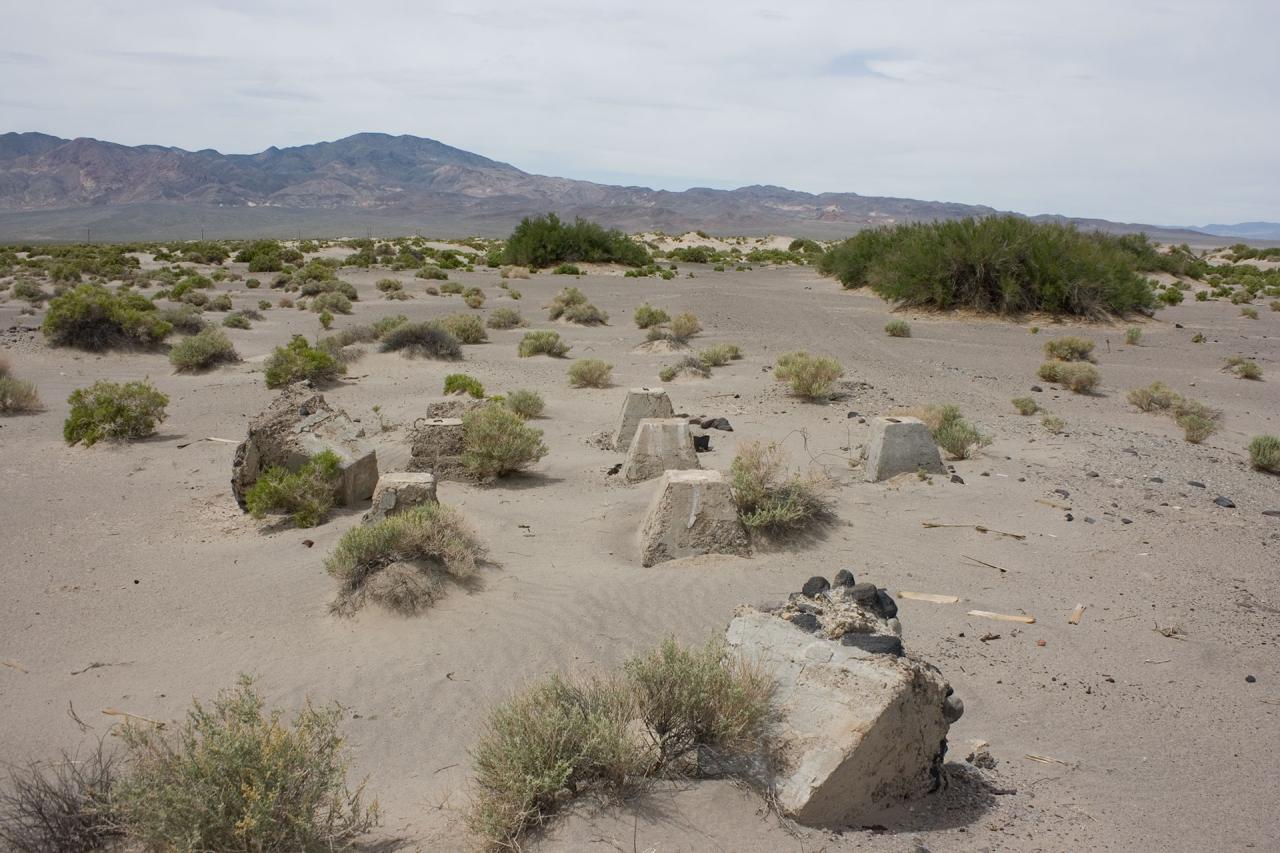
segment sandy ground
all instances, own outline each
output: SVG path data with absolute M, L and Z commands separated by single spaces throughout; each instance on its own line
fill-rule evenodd
M 467 800 L 469 752 L 487 710 L 524 682 L 550 672 L 611 666 L 671 633 L 692 641 L 723 630 L 735 605 L 780 599 L 810 576 L 847 567 L 884 587 L 960 595 L 960 605 L 900 602 L 907 648 L 938 665 L 967 705 L 952 733 L 952 784 L 946 792 L 842 833 L 788 830 L 753 793 L 723 781 L 669 785 L 621 805 L 582 804 L 532 846 L 548 851 L 1263 850 L 1280 850 L 1280 559 L 1280 488 L 1280 479 L 1250 471 L 1243 449 L 1252 434 L 1280 431 L 1280 313 L 1248 321 L 1230 304 L 1186 302 L 1143 324 L 1143 345 L 1125 347 L 1122 326 L 1057 326 L 910 314 L 913 338 L 885 337 L 886 304 L 799 268 L 722 273 L 686 265 L 676 280 L 538 275 L 512 282 L 525 296 L 512 304 L 494 271 L 452 274 L 487 291 L 488 309 L 516 304 L 535 327 L 559 327 L 576 355 L 614 363 L 615 388 L 574 391 L 564 379 L 568 361 L 515 357 L 520 331 L 490 332 L 491 343 L 467 347 L 464 366 L 493 393 L 529 386 L 545 394 L 547 458 L 530 473 L 487 488 L 443 482 L 441 499 L 460 508 L 490 547 L 494 561 L 476 591 L 453 590 L 430 614 L 406 620 L 369 608 L 347 621 L 325 612 L 335 588 L 320 563 L 358 513 L 339 513 L 321 528 L 267 533 L 238 511 L 228 489 L 233 451 L 249 420 L 273 399 L 258 371 L 265 355 L 294 332 L 317 333 L 315 314 L 274 308 L 249 331 L 227 330 L 246 362 L 200 376 L 173 375 L 163 354 L 91 355 L 47 348 L 36 334 L 10 329 L 0 340 L 18 375 L 37 383 L 48 411 L 0 420 L 2 595 L 0 606 L 0 760 L 17 763 L 85 743 L 67 708 L 104 731 L 119 721 L 103 708 L 168 720 L 248 671 L 273 703 L 295 707 L 306 697 L 343 703 L 356 764 L 387 815 L 379 834 L 413 850 L 465 850 L 459 818 Z M 652 383 L 670 355 L 640 353 L 630 313 L 641 301 L 698 315 L 706 329 L 699 342 L 736 341 L 747 355 L 706 379 L 668 385 L 678 412 L 728 416 L 736 431 L 714 432 L 703 466 L 726 469 L 742 440 L 782 441 L 797 463 L 822 465 L 837 481 L 838 522 L 811 541 L 740 558 L 704 558 L 641 569 L 634 535 L 655 483 L 627 487 L 605 472 L 622 457 L 590 442 L 614 427 L 625 387 Z M 977 458 L 952 463 L 964 482 L 865 484 L 855 466 L 867 415 L 938 401 L 956 402 L 995 439 Z M 459 366 L 370 352 L 327 397 L 367 426 L 385 471 L 404 467 L 408 426 Z M 66 448 L 60 434 L 68 392 L 96 380 L 149 377 L 172 399 L 158 436 L 133 445 Z M 1097 341 L 1103 384 L 1096 397 L 1030 389 L 1046 338 L 1080 332 Z M 838 357 L 847 369 L 846 397 L 827 406 L 790 400 L 765 371 L 779 353 L 800 347 Z M 1124 391 L 1158 379 L 1226 411 L 1223 430 L 1198 447 L 1185 443 L 1171 419 L 1134 411 Z M 385 271 L 346 273 L 363 297 L 337 327 L 399 312 L 418 319 L 465 310 L 458 298 L 431 298 L 404 272 L 413 302 L 384 302 L 372 285 Z M 539 307 L 570 283 L 612 314 L 613 325 L 593 329 L 550 325 Z M 1027 393 L 1070 425 L 1055 436 L 1008 404 Z M 1234 353 L 1258 358 L 1267 381 L 1245 382 L 1219 370 Z M 986 774 L 965 769 L 965 743 L 986 739 L 999 765 Z M 1035 615 L 1025 627 L 966 616 L 970 608 Z M 0 306 L 0 330 L 36 325 L 11 302 Z M 280 295 L 228 285 L 239 308 Z M 964 527 L 924 528 L 926 520 L 1024 534 L 1021 540 Z M 1066 621 L 1078 602 L 1087 608 L 1079 626 Z

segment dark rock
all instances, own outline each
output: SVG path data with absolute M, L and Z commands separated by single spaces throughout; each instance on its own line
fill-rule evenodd
M 990 472 L 986 471 L 982 472 L 981 472 L 980 476 L 985 477 L 989 477 L 991 476 Z
M 1075 519 L 1072 513 L 1066 513 L 1065 515 L 1065 519 L 1067 522 L 1071 522 Z
M 855 411 L 851 411 L 847 413 L 847 419 L 852 419 L 857 417 L 860 415 Z
M 693 441 L 695 452 L 708 452 L 711 450 L 710 439 L 710 435 L 697 435 L 693 437 Z
M 803 612 L 793 615 L 790 619 L 793 625 L 807 632 L 812 633 L 816 632 L 820 627 L 819 622 L 815 615 Z
M 1199 481 L 1192 480 L 1187 481 L 1187 485 L 1193 487 L 1202 489 L 1206 488 L 1205 484 Z
M 963 485 L 965 482 L 962 477 L 956 474 L 953 474 L 950 479 L 950 482 Z
M 1094 471 L 1086 471 L 1086 477 L 1091 478 L 1097 478 L 1100 476 L 1098 472 Z
M 1165 483 L 1164 479 L 1158 476 L 1154 476 L 1149 478 L 1149 482 L 1156 483 Z
M 1096 520 L 1092 517 L 1085 516 L 1083 520 L 1085 523 L 1092 524 L 1096 523 Z
M 805 582 L 801 590 L 804 595 L 811 598 L 830 588 L 830 585 L 826 578 L 819 576 L 814 576 Z
M 1120 518 L 1122 524 L 1128 525 L 1133 523 L 1132 519 L 1125 517 Z
M 1217 505 L 1224 508 L 1235 508 L 1236 506 L 1230 498 L 1223 496 L 1217 496 L 1213 502 Z
M 1068 499 L 1070 495 L 1069 491 L 1063 488 L 1055 488 L 1053 491 L 1054 493 L 1059 495 L 1064 499 Z
M 617 463 L 607 470 L 606 476 L 611 476 L 615 475 L 619 473 L 622 467 L 622 463 Z
M 1037 385 L 1033 385 L 1029 388 L 1032 392 L 1036 392 L 1038 393 L 1044 391 L 1041 387 Z
M 718 430 L 731 432 L 734 431 L 729 421 L 725 417 L 721 417 L 714 419 L 709 428 L 713 428 Z
M 855 583 L 850 589 L 850 594 L 856 601 L 865 602 L 869 602 L 874 600 L 878 591 L 877 587 L 873 584 L 868 582 Z
M 1280 510 L 1265 510 L 1261 512 L 1262 515 L 1270 517 L 1280 517 Z
M 897 656 L 903 656 L 903 647 L 901 639 L 895 636 L 853 633 L 847 633 L 841 639 L 841 645 L 852 646 L 874 654 L 889 654 Z
M 1175 323 L 1175 328 L 1181 329 L 1184 328 L 1183 324 L 1179 323 Z
M 879 589 L 876 594 L 875 605 L 877 608 L 886 619 L 891 619 L 896 617 L 898 612 L 898 608 L 893 598 L 883 589 Z
M 964 712 L 964 704 L 960 697 L 953 695 L 946 697 L 943 708 L 943 714 L 948 723 L 954 723 L 960 719 Z
M 837 587 L 852 587 L 856 582 L 854 574 L 850 571 L 846 569 L 840 569 L 834 577 L 833 581 L 833 585 Z
M 1257 680 L 1255 676 L 1251 675 L 1247 675 L 1244 680 L 1248 683 L 1256 683 Z

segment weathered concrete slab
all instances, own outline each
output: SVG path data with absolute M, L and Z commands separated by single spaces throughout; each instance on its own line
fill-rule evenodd
M 669 470 L 664 472 L 657 493 L 648 510 L 640 531 L 642 563 L 646 567 L 677 558 L 706 554 L 728 554 L 746 556 L 751 552 L 746 530 L 739 519 L 728 483 L 718 470 Z
M 466 479 L 465 468 L 461 459 L 464 443 L 463 419 L 454 417 L 418 418 L 409 436 L 411 457 L 408 468 L 414 472 L 428 472 L 434 474 L 437 480 L 455 479 L 460 480 Z
M 656 478 L 668 470 L 696 469 L 700 467 L 694 446 L 692 429 L 684 419 L 642 419 L 639 423 L 628 450 L 622 473 L 627 482 L 634 483 Z
M 876 417 L 872 423 L 872 437 L 868 448 L 865 479 L 870 482 L 879 482 L 904 473 L 914 473 L 921 470 L 933 474 L 946 474 L 946 469 L 928 426 L 918 419 L 910 417 Z
M 661 419 L 672 418 L 674 411 L 670 399 L 663 388 L 630 388 L 624 401 L 614 442 L 615 450 L 624 451 L 629 448 L 641 420 L 657 418 Z
M 413 507 L 426 503 L 438 503 L 437 482 L 434 474 L 415 472 L 395 472 L 381 475 L 373 493 L 371 509 L 362 518 L 366 523 L 379 521 L 385 518 L 397 515 Z

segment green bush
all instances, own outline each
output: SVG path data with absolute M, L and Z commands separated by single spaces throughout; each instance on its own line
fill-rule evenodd
M 1173 410 L 1174 420 L 1184 431 L 1184 439 L 1191 443 L 1200 443 L 1218 430 L 1222 413 L 1197 401 L 1181 398 Z
M 1060 417 L 1049 414 L 1045 414 L 1041 420 L 1041 425 L 1048 431 L 1055 434 L 1060 434 L 1066 429 L 1066 422 Z
M 607 324 L 608 315 L 587 301 L 586 295 L 576 287 L 566 287 L 555 296 L 548 307 L 549 319 L 555 320 L 562 318 L 569 322 L 585 325 Z
M 696 316 L 690 313 L 682 313 L 672 319 L 670 325 L 671 339 L 682 343 L 701 332 L 702 328 Z
M 572 346 L 562 341 L 558 332 L 547 330 L 536 330 L 525 333 L 518 346 L 518 356 L 523 357 L 530 357 L 535 355 L 544 354 L 554 357 L 564 357 Z
M 233 307 L 232 301 L 229 295 L 225 294 L 220 294 L 211 298 L 206 305 L 207 310 L 222 312 L 231 311 Z
M 474 315 L 457 314 L 448 316 L 438 322 L 462 344 L 478 344 L 488 340 L 484 323 L 481 318 Z
M 905 338 L 911 336 L 911 330 L 908 322 L 900 319 L 895 319 L 888 322 L 885 327 L 885 331 L 888 336 Z
M 978 449 L 990 443 L 990 438 L 982 433 L 965 419 L 960 409 L 952 404 L 927 406 L 921 418 L 930 430 L 937 444 L 956 460 L 969 458 Z
M 237 362 L 241 359 L 229 338 L 220 329 L 207 328 L 192 336 L 184 339 L 173 346 L 169 354 L 170 361 L 177 372 L 196 372 L 208 369 L 220 364 Z
M 88 447 L 103 439 L 128 440 L 143 438 L 153 434 L 157 424 L 164 421 L 169 398 L 158 390 L 147 380 L 135 381 L 122 384 L 101 380 L 86 388 L 77 389 L 69 396 L 70 412 L 64 424 L 63 437 L 70 446 L 81 442 Z
M 578 218 L 573 225 L 563 223 L 553 212 L 545 216 L 525 217 L 505 242 L 502 259 L 504 263 L 527 267 L 544 268 L 567 262 L 607 263 L 616 262 L 631 266 L 640 266 L 650 262 L 649 254 L 642 245 L 617 230 L 607 230 L 594 223 Z
M 312 457 L 296 471 L 277 466 L 264 471 L 245 494 L 247 509 L 254 518 L 260 519 L 271 513 L 288 513 L 295 526 L 302 528 L 314 527 L 322 523 L 334 505 L 335 493 L 341 474 L 341 459 L 332 450 L 326 450 Z
M 1157 381 L 1144 388 L 1132 389 L 1127 396 L 1129 402 L 1143 412 L 1162 411 L 1170 411 L 1181 402 L 1182 397 L 1162 382 Z
M 1257 470 L 1273 474 L 1280 474 L 1280 438 L 1272 435 L 1260 435 L 1253 438 L 1248 447 L 1252 467 Z
M 169 308 L 156 311 L 158 319 L 170 324 L 174 332 L 185 334 L 196 334 L 207 327 L 206 322 L 202 319 L 200 310 L 190 305 L 183 305 L 176 308 Z
M 352 791 L 345 782 L 349 763 L 338 724 L 344 713 L 340 707 L 317 708 L 307 703 L 288 724 L 280 711 L 264 712 L 265 704 L 249 677 L 242 676 L 236 688 L 220 693 L 209 708 L 196 701 L 175 731 L 130 718 L 120 732 L 128 755 L 130 771 L 116 787 L 116 806 L 129 838 L 147 850 L 194 851 L 241 851 L 319 853 L 350 848 L 353 839 L 369 830 L 377 821 L 377 805 L 363 805 L 363 784 Z
M 568 371 L 569 382 L 573 387 L 582 388 L 604 388 L 610 385 L 613 366 L 599 359 L 589 358 L 576 361 L 571 365 Z
M 159 317 L 152 302 L 144 297 L 132 293 L 116 294 L 99 284 L 82 284 L 50 300 L 42 328 L 44 334 L 52 345 L 73 347 L 93 351 L 99 351 L 115 347 L 153 347 L 161 343 L 172 331 L 172 325 Z
M 463 294 L 464 302 L 469 308 L 476 309 L 482 308 L 486 300 L 484 293 L 477 288 L 471 288 Z
M 1240 311 L 1241 316 L 1251 319 L 1256 320 L 1259 318 L 1259 314 L 1257 310 L 1251 306 L 1243 306 Z
M 238 312 L 233 312 L 226 315 L 221 322 L 223 327 L 246 330 L 251 328 L 251 323 L 249 319 L 245 314 Z
M 537 392 L 530 390 L 514 390 L 505 395 L 502 402 L 507 408 L 523 418 L 528 419 L 541 415 L 545 407 L 545 403 L 542 397 Z
M 1142 330 L 1136 327 L 1132 327 L 1125 330 L 1125 341 L 1127 345 L 1136 346 L 1140 344 L 1142 336 Z
M 564 275 L 571 275 L 578 276 L 583 274 L 581 270 L 575 264 L 563 263 L 553 269 L 553 274 Z
M 1044 342 L 1044 349 L 1046 357 L 1063 361 L 1093 362 L 1094 341 L 1072 336 L 1068 336 Z
M 444 394 L 453 394 L 464 393 L 476 399 L 481 399 L 485 397 L 484 387 L 480 381 L 466 374 L 456 373 L 445 376 L 443 390 Z
M 1240 356 L 1231 356 L 1226 361 L 1226 369 L 1234 373 L 1240 378 L 1251 380 L 1261 380 L 1263 373 L 1262 369 L 1256 361 Z
M 1033 399 L 1029 397 L 1019 397 L 1012 400 L 1012 404 L 1021 416 L 1028 416 L 1036 414 L 1040 409 L 1038 403 Z
M 381 339 L 385 337 L 390 331 L 409 322 L 408 316 L 403 315 L 393 315 L 380 318 L 372 323 L 373 336 L 367 340 Z
M 438 286 L 441 294 L 450 295 L 456 295 L 464 293 L 464 288 L 462 284 L 457 282 L 447 282 L 446 284 Z
M 410 356 L 417 356 L 447 360 L 456 360 L 462 357 L 461 343 L 444 326 L 436 322 L 426 322 L 416 323 L 411 322 L 396 325 L 382 336 L 381 350 L 385 352 L 398 351 Z
M 1155 255 L 1143 238 L 1131 238 L 1079 231 L 1072 226 L 1036 222 L 1017 216 L 992 217 L 912 224 L 862 231 L 827 251 L 818 261 L 818 271 L 837 277 L 847 288 L 869 286 L 884 298 L 905 305 L 925 305 L 945 309 L 962 307 L 984 312 L 1018 314 L 1035 311 L 1077 315 L 1124 314 L 1156 305 L 1149 279 L 1136 271 Z
M 723 366 L 732 360 L 742 359 L 740 348 L 736 344 L 721 343 L 702 349 L 698 354 L 699 360 L 711 367 Z
M 403 283 L 395 279 L 387 278 L 377 280 L 375 287 L 383 294 L 401 291 L 403 290 Z
M 634 322 L 639 329 L 647 329 L 670 322 L 670 317 L 666 311 L 649 305 L 645 303 L 635 309 L 634 316 Z
M 788 383 L 793 394 L 802 398 L 812 400 L 829 398 L 837 380 L 844 375 L 844 370 L 835 360 L 828 357 L 813 356 L 806 352 L 794 352 L 782 355 L 776 363 L 774 374 L 776 380 Z
M 676 364 L 666 366 L 659 371 L 659 379 L 664 382 L 670 382 L 680 376 L 692 376 L 700 378 L 708 378 L 711 374 L 711 368 L 699 357 L 690 355 L 682 358 Z
M 527 426 L 523 418 L 503 405 L 492 403 L 466 413 L 463 418 L 463 446 L 462 461 L 468 472 L 482 482 L 488 482 L 509 473 L 523 469 L 543 458 L 548 451 L 542 440 L 543 432 Z
M 351 314 L 352 310 L 351 300 L 342 293 L 334 292 L 326 292 L 315 296 L 308 304 L 309 309 L 314 312 L 321 313 Z
M 1043 364 L 1038 371 L 1038 377 L 1045 381 L 1063 384 L 1075 393 L 1083 394 L 1091 392 L 1096 386 L 1100 380 L 1100 375 L 1097 369 L 1091 364 L 1083 362 L 1071 362 L 1051 361 Z
M 788 474 L 785 454 L 778 445 L 747 442 L 741 446 L 731 465 L 730 479 L 733 496 L 741 520 L 748 529 L 772 532 L 783 532 L 802 529 L 828 516 L 829 507 L 825 496 L 830 484 L 824 477 Z
M 434 265 L 428 265 L 419 270 L 415 274 L 416 278 L 428 280 L 439 280 L 443 281 L 448 279 L 447 272 Z
M 316 383 L 332 382 L 340 375 L 346 372 L 346 367 L 329 352 L 318 347 L 312 347 L 303 336 L 295 335 L 287 345 L 275 348 L 265 363 L 265 379 L 268 388 L 278 388 L 304 380 Z
M 492 329 L 503 330 L 527 325 L 519 311 L 511 308 L 501 307 L 492 311 L 486 320 L 486 326 Z

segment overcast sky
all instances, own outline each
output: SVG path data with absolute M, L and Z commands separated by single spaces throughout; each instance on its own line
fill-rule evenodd
M 604 0 L 285 2 L 281 0 L 109 0 L 30 3 L 9 0 L 0 41 L 0 128 L 245 153 L 375 131 L 426 136 L 543 174 L 676 189 L 770 183 L 808 191 L 841 191 L 987 204 L 1000 208 L 1163 224 L 1280 220 L 1280 0 L 1114 0 L 1061 2 L 973 0 L 791 0 L 766 4 L 747 0 L 608 2 Z

